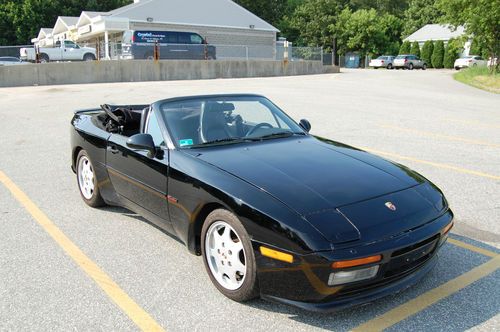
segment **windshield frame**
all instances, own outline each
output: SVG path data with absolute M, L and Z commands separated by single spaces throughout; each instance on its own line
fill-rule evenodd
M 275 117 L 274 111 L 282 116 L 282 120 L 290 127 L 291 136 L 282 137 L 276 136 L 276 138 L 285 138 L 296 135 L 304 136 L 309 135 L 298 123 L 279 107 L 265 96 L 254 94 L 216 94 L 214 95 L 204 95 L 180 97 L 171 98 L 158 101 L 152 104 L 152 107 L 157 110 L 161 118 L 169 138 L 169 147 L 174 146 L 176 149 L 183 150 L 230 145 L 246 143 L 248 144 L 257 143 L 266 139 L 259 139 L 256 137 L 234 137 L 234 140 L 230 140 L 205 144 L 200 144 L 185 146 L 181 146 L 174 137 L 172 129 L 167 120 L 164 109 L 165 105 L 180 102 L 213 101 L 228 102 L 240 100 L 241 101 L 252 101 L 259 100 L 264 106 L 268 107 Z

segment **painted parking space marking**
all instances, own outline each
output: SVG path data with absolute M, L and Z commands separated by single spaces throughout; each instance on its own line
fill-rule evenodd
M 492 251 L 482 248 L 466 243 L 462 241 L 451 238 L 447 238 L 447 242 L 452 244 L 466 249 L 472 251 L 479 253 L 483 255 L 488 256 L 493 258 L 500 255 Z
M 439 286 L 428 291 L 397 307 L 392 309 L 385 313 L 365 322 L 351 331 L 382 331 L 420 312 L 439 301 L 465 288 L 475 282 L 491 274 L 500 269 L 500 255 L 492 251 L 472 245 L 456 239 L 449 238 L 447 241 L 451 244 L 492 258 L 486 262 Z
M 479 140 L 469 139 L 463 137 L 447 135 L 436 133 L 425 131 L 409 128 L 400 127 L 391 125 L 382 124 L 381 127 L 384 128 L 410 133 L 423 136 L 439 138 L 452 141 L 456 141 L 469 144 L 486 146 L 496 148 L 500 148 L 500 144 L 493 143 Z
M 468 120 L 452 118 L 445 118 L 444 121 L 450 121 L 463 124 L 470 128 L 471 124 L 479 127 L 498 128 L 500 128 L 500 124 L 491 123 L 481 122 L 483 121 L 469 120 L 471 119 Z
M 52 238 L 60 247 L 89 277 L 93 279 L 96 283 L 121 310 L 143 331 L 165 331 L 162 327 L 141 307 L 110 278 L 101 268 L 82 252 L 80 248 L 69 239 L 31 200 L 16 184 L 0 170 L 0 182 L 9 190 L 12 195 L 30 214 L 33 218 Z
M 468 169 L 463 168 L 447 164 L 434 162 L 407 156 L 403 156 L 398 154 L 369 148 L 361 148 L 361 149 L 374 154 L 385 156 L 398 159 L 405 160 L 428 165 L 433 166 L 439 168 L 451 170 L 462 173 L 491 179 L 496 180 L 500 180 L 500 176 Z

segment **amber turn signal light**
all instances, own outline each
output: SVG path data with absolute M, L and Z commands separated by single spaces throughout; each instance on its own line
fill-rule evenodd
M 272 249 L 262 246 L 260 246 L 260 251 L 263 256 L 269 257 L 278 260 L 290 263 L 294 262 L 293 261 L 293 255 L 276 250 Z
M 381 261 L 382 259 L 382 255 L 373 255 L 375 256 L 371 256 L 363 258 L 351 260 L 337 261 L 332 263 L 332 267 L 337 269 L 340 268 L 345 268 L 357 266 L 364 265 Z
M 454 224 L 453 222 L 449 223 L 443 230 L 443 234 L 447 234 L 450 231 Z

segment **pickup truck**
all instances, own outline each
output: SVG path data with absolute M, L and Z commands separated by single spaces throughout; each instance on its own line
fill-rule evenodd
M 40 57 L 39 59 L 41 63 L 47 63 L 51 61 L 89 61 L 96 60 L 96 52 L 95 48 L 81 47 L 72 41 L 68 40 L 64 40 L 63 42 L 57 41 L 55 47 L 51 48 L 39 48 Z M 35 61 L 36 59 L 35 48 L 20 48 L 20 58 L 25 61 Z

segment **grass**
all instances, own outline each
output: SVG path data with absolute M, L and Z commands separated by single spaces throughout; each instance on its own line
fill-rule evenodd
M 490 73 L 487 67 L 475 67 L 461 70 L 454 75 L 455 80 L 459 81 L 466 84 L 494 93 L 500 94 L 500 73 Z

